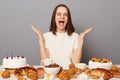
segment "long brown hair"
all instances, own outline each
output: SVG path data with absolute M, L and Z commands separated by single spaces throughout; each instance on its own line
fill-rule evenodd
M 67 33 L 69 36 L 75 31 L 74 27 L 72 23 L 71 14 L 69 9 L 66 5 L 62 4 L 60 4 L 56 6 L 54 10 L 52 15 L 50 27 L 49 31 L 51 31 L 55 36 L 56 34 L 56 28 L 57 28 L 55 20 L 56 10 L 57 12 L 58 7 L 62 7 L 61 6 L 66 8 L 68 12 L 68 21 L 65 28 L 67 32 Z

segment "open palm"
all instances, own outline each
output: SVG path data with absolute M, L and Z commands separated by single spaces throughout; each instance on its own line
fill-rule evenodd
M 86 34 L 90 32 L 91 30 L 92 32 L 92 28 L 93 27 L 89 28 L 84 31 L 80 33 L 79 38 L 81 40 L 83 40 Z
M 39 30 L 35 27 L 32 25 L 31 26 L 32 30 L 36 33 L 39 39 L 40 44 L 41 43 L 44 42 L 44 39 L 42 34 L 40 30 Z

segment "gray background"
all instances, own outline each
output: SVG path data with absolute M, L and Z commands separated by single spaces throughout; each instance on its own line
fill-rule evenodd
M 50 29 L 49 28 L 52 12 L 55 6 L 61 3 L 66 4 L 69 8 L 71 12 L 73 24 L 74 24 L 77 34 L 86 29 L 91 25 L 94 25 L 93 30 L 93 31 L 88 34 L 85 38 L 83 49 L 83 53 L 82 62 L 88 62 L 90 58 L 94 57 L 105 58 L 103 57 L 108 58 L 115 64 L 120 64 L 119 60 L 120 56 L 120 36 L 119 38 L 120 30 L 120 4 L 120 0 L 0 0 L 0 64 L 2 64 L 2 60 L 4 56 L 9 56 L 24 55 L 27 59 L 29 64 L 40 64 L 39 54 L 39 50 L 38 39 L 34 32 L 31 29 L 30 25 L 34 25 L 35 26 L 42 31 L 42 33 L 46 32 Z

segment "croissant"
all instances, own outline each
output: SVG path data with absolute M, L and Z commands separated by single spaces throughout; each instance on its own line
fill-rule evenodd
M 22 76 L 23 77 L 19 77 L 18 80 L 28 80 Z
M 110 69 L 110 70 L 114 71 L 118 71 L 118 67 L 116 65 L 112 65 Z
M 42 67 L 36 69 L 38 73 L 38 77 L 41 78 L 45 77 L 44 76 L 44 72 L 45 74 L 44 69 L 45 68 L 40 68 Z
M 32 67 L 23 67 L 25 68 L 20 68 L 16 70 L 15 69 L 14 75 L 20 80 L 24 80 L 26 79 L 22 76 L 27 75 L 27 77 L 31 78 L 33 80 L 38 80 L 36 78 L 38 78 L 38 76 L 37 70 Z M 37 76 L 37 77 L 36 77 L 36 76 Z
M 80 74 L 84 71 L 82 69 L 75 67 L 75 72 L 76 74 Z
M 70 80 L 70 78 L 68 74 L 63 72 L 64 73 L 60 73 L 57 77 L 61 80 Z
M 27 77 L 31 79 L 32 80 L 37 80 L 38 78 L 37 72 L 29 72 L 27 75 Z
M 74 64 L 70 64 L 69 67 L 69 69 L 65 70 L 63 70 L 55 76 L 57 77 L 61 80 L 70 80 L 70 78 L 75 78 L 77 77 L 73 74 L 77 73 L 75 71 L 75 65 Z
M 103 77 L 104 80 L 109 80 L 109 79 L 113 77 L 111 76 L 113 76 L 111 72 L 105 69 L 97 68 L 98 69 L 93 69 L 88 71 L 86 74 L 90 77 L 92 76 Z

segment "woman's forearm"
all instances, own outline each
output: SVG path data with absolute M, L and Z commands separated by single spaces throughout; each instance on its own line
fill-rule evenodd
M 78 40 L 78 47 L 75 51 L 74 49 L 72 61 L 73 63 L 77 63 L 81 61 L 82 55 L 82 51 L 84 40 L 85 35 L 91 31 L 92 29 L 93 28 L 89 28 L 87 29 L 83 32 L 80 33 Z
M 39 41 L 40 49 L 39 48 L 40 52 L 40 59 L 42 60 L 46 58 L 48 58 L 48 57 L 45 47 L 44 43 Z
M 81 43 L 79 43 L 76 55 L 77 55 L 77 57 L 76 60 L 77 58 L 76 63 L 77 63 L 81 61 L 83 48 L 83 42 Z
M 84 41 L 80 42 L 79 41 L 78 48 L 74 50 L 73 55 L 73 56 L 72 60 L 73 64 L 79 63 L 81 61 L 82 55 L 83 42 Z

